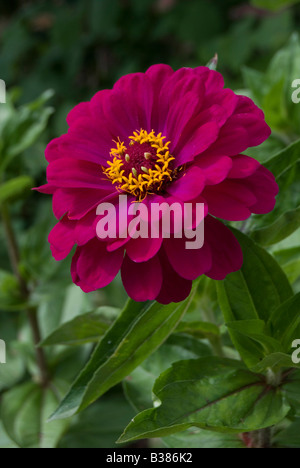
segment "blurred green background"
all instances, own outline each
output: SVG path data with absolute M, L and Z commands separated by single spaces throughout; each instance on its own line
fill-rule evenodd
M 112 87 L 117 79 L 126 73 L 143 72 L 154 63 L 167 63 L 175 68 L 206 65 L 217 52 L 219 57 L 218 70 L 225 76 L 226 86 L 249 94 L 265 110 L 267 120 L 273 131 L 272 137 L 259 151 L 253 150 L 251 154 L 264 161 L 300 137 L 300 118 L 298 106 L 291 108 L 291 79 L 300 78 L 300 46 L 297 38 L 289 40 L 300 27 L 300 8 L 297 1 L 277 0 L 256 0 L 250 1 L 228 0 L 86 0 L 13 1 L 0 3 L 0 78 L 6 82 L 8 93 L 8 105 L 0 105 L 0 181 L 2 186 L 11 179 L 18 178 L 19 195 L 10 206 L 13 226 L 17 234 L 21 259 L 20 268 L 30 290 L 29 306 L 38 307 L 42 336 L 47 336 L 60 325 L 82 313 L 104 305 L 123 307 L 126 297 L 119 278 L 105 290 L 86 295 L 72 285 L 69 271 L 70 259 L 58 264 L 53 260 L 46 240 L 51 227 L 55 225 L 50 198 L 27 189 L 45 183 L 46 162 L 43 154 L 47 143 L 67 130 L 66 116 L 70 109 L 80 101 L 89 100 L 99 89 Z M 8 364 L 0 368 L 0 393 L 38 373 L 27 320 L 22 311 L 25 306 L 10 266 L 3 228 L 0 222 L 0 337 L 8 343 Z M 56 432 L 60 435 L 67 432 L 59 444 L 64 447 L 83 446 L 110 447 L 120 434 L 133 413 L 118 386 L 98 403 L 72 422 L 68 432 L 65 426 Z M 81 348 L 54 347 L 47 351 L 47 358 L 57 386 L 63 394 L 86 360 L 91 350 L 89 346 Z M 0 447 L 11 446 L 12 442 L 2 431 L 0 421 Z M 58 401 L 53 401 L 43 415 L 44 419 L 56 408 Z M 33 438 L 20 441 L 20 445 L 35 446 L 37 441 Z M 287 67 L 282 67 L 282 63 L 293 63 L 293 70 L 287 77 Z M 294 280 L 295 268 L 299 271 L 300 252 L 298 251 L 297 264 L 290 273 Z M 110 309 L 108 323 L 117 313 Z M 49 445 L 56 446 L 60 437 L 54 438 Z M 276 54 L 282 47 L 286 47 L 284 55 Z M 111 418 L 112 410 L 120 417 Z M 12 417 L 21 418 L 17 410 Z
M 260 9 L 246 1 L 236 0 L 98 0 L 14 1 L 0 3 L 1 20 L 0 27 L 1 40 L 0 71 L 9 88 L 17 86 L 22 88 L 22 101 L 27 102 L 37 97 L 47 88 L 55 89 L 54 105 L 56 112 L 51 122 L 51 131 L 55 136 L 65 130 L 65 114 L 75 103 L 89 98 L 100 88 L 110 87 L 123 74 L 145 70 L 154 63 L 167 63 L 176 68 L 185 66 L 192 67 L 204 64 L 218 51 L 219 57 L 219 69 L 225 76 L 227 85 L 236 88 L 242 85 L 241 67 L 247 65 L 263 71 L 271 57 L 289 38 L 294 30 L 299 30 L 300 16 L 298 7 L 276 11 Z M 256 3 L 275 5 L 279 3 L 293 3 L 264 0 Z

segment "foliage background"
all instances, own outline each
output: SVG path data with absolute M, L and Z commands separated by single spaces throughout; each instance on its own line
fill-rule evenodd
M 79 101 L 89 100 L 97 90 L 111 86 L 123 74 L 145 70 L 154 63 L 167 63 L 176 69 L 184 66 L 191 67 L 206 64 L 217 51 L 219 58 L 218 70 L 223 73 L 227 86 L 251 96 L 264 111 L 273 131 L 272 137 L 263 147 L 247 153 L 264 162 L 300 138 L 300 107 L 291 102 L 292 80 L 300 77 L 300 45 L 295 33 L 300 27 L 300 8 L 298 2 L 257 0 L 252 2 L 233 0 L 94 0 L 15 1 L 0 4 L 0 78 L 5 80 L 9 94 L 9 104 L 0 105 L 0 203 L 9 201 L 13 225 L 20 249 L 20 271 L 30 291 L 25 300 L 11 271 L 3 224 L 0 225 L 0 338 L 7 342 L 7 365 L 0 365 L 1 416 L 0 421 L 0 447 L 7 447 L 114 447 L 114 443 L 135 413 L 128 399 L 140 410 L 144 408 L 141 394 L 147 385 L 152 387 L 151 373 L 157 376 L 174 361 L 211 354 L 210 344 L 216 350 L 219 344 L 215 333 L 181 333 L 182 344 L 172 342 L 172 336 L 154 360 L 138 370 L 133 379 L 138 385 L 117 385 L 92 406 L 70 420 L 45 424 L 90 354 L 93 339 L 77 338 L 82 346 L 65 346 L 69 336 L 57 337 L 45 348 L 52 378 L 53 386 L 45 392 L 37 388 L 38 372 L 28 320 L 23 308 L 37 308 L 43 339 L 61 325 L 92 310 L 97 317 L 90 317 L 92 330 L 102 325 L 94 342 L 117 315 L 117 308 L 122 308 L 127 298 L 119 278 L 106 289 L 87 295 L 71 284 L 68 260 L 58 264 L 52 259 L 47 240 L 48 233 L 54 224 L 50 199 L 29 189 L 44 183 L 46 164 L 43 154 L 48 141 L 66 131 L 66 114 Z M 300 289 L 299 206 L 300 200 L 299 171 L 282 178 L 283 195 L 275 212 L 267 217 L 255 217 L 248 227 L 254 239 L 267 247 L 276 257 L 287 274 L 297 293 Z M 230 340 L 224 328 L 214 286 L 208 282 L 201 286 L 197 305 L 189 312 L 188 321 L 193 322 L 210 319 L 223 333 L 223 344 L 229 348 Z M 241 446 L 241 441 L 232 436 L 223 439 L 212 433 L 201 434 L 195 430 L 189 437 L 195 437 L 195 446 Z M 176 447 L 185 446 L 187 435 L 176 435 L 167 445 Z M 291 222 L 289 236 L 285 236 L 287 221 Z M 15 186 L 9 187 L 6 182 L 16 178 Z M 292 218 L 283 217 L 287 211 L 293 211 Z M 150 442 L 159 446 L 163 441 Z M 277 227 L 274 240 L 274 221 Z M 42 441 L 37 435 L 43 431 Z M 298 155 L 299 143 L 294 152 Z

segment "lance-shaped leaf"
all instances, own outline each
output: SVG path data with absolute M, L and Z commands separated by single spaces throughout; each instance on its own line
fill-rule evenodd
M 255 230 L 251 233 L 251 237 L 257 242 L 263 245 L 269 246 L 280 242 L 288 237 L 292 234 L 299 228 L 300 224 L 300 205 L 298 208 L 286 211 L 281 215 L 271 224 L 265 227 Z
M 281 342 L 284 349 L 287 353 L 291 350 L 291 346 L 293 341 L 300 338 L 300 293 L 299 293 L 284 303 L 277 309 L 273 313 L 270 319 L 269 324 L 273 332 L 274 337 L 276 337 Z
M 284 368 L 300 368 L 299 363 L 298 365 L 293 363 L 291 355 L 285 353 L 279 352 L 275 352 L 277 353 L 272 353 L 267 356 L 259 362 L 259 363 L 252 367 L 252 371 L 260 373 L 264 372 L 268 369 L 272 369 L 273 373 L 277 373 Z
M 300 1 L 298 0 L 252 0 L 252 4 L 257 7 L 265 9 L 274 10 L 278 10 L 284 8 L 286 8 L 298 3 Z
M 299 188 L 300 166 L 300 142 L 298 141 L 281 152 L 265 164 L 274 174 L 279 187 L 279 193 L 277 197 L 277 201 L 274 211 L 263 217 L 254 217 L 252 222 L 253 228 L 250 236 L 257 242 L 266 246 L 275 244 L 288 237 L 300 227 L 300 193 Z
M 270 354 L 274 352 L 279 352 L 283 351 L 283 349 L 280 342 L 273 338 L 270 334 L 266 325 L 264 321 L 258 320 L 244 320 L 242 321 L 227 322 L 226 325 L 230 330 L 230 331 L 234 331 L 242 336 L 247 337 L 260 344 L 266 354 Z
M 92 342 L 98 342 L 102 335 L 106 333 L 111 324 L 109 320 L 105 317 L 104 313 L 111 309 L 111 313 L 115 314 L 117 311 L 121 312 L 117 309 L 109 308 L 104 307 L 90 313 L 79 315 L 72 320 L 63 324 L 50 335 L 41 342 L 41 346 L 63 345 L 76 346 Z
M 211 356 L 212 352 L 208 345 L 193 337 L 182 335 L 176 333 L 170 336 L 167 341 L 128 376 L 123 382 L 123 387 L 127 398 L 131 404 L 138 412 L 150 407 L 153 405 L 153 396 L 152 389 L 157 378 L 175 362 L 185 359 L 194 359 L 206 356 Z
M 136 303 L 130 300 L 120 316 L 101 340 L 90 360 L 73 385 L 71 389 L 51 419 L 66 418 L 85 408 L 97 399 L 112 387 L 120 382 L 128 375 L 163 343 L 176 327 L 188 308 L 193 298 L 193 292 L 190 297 L 182 303 L 163 306 L 157 303 Z
M 219 337 L 220 335 L 220 330 L 218 326 L 209 322 L 202 322 L 200 321 L 196 322 L 192 322 L 182 321 L 178 326 L 175 331 L 175 333 L 183 333 L 191 335 L 201 339 Z
M 291 284 L 295 283 L 300 276 L 300 247 L 294 247 L 281 250 L 274 253 L 275 257 L 282 267 L 286 274 Z
M 21 448 L 55 448 L 61 436 L 65 431 L 69 423 L 68 421 L 57 421 L 48 424 L 46 420 L 49 413 L 57 404 L 58 399 L 55 390 L 50 389 L 44 389 L 39 385 L 33 382 L 27 382 L 12 389 L 4 394 L 1 405 L 1 416 L 3 425 L 9 437 Z
M 162 374 L 156 382 L 153 391 L 161 403 L 158 407 L 146 410 L 136 416 L 132 422 L 128 425 L 118 442 L 126 442 L 144 438 L 161 437 L 185 430 L 193 426 L 215 431 L 232 433 L 253 431 L 271 426 L 283 420 L 290 408 L 284 401 L 280 389 L 267 385 L 263 377 L 249 372 L 241 362 L 211 357 L 194 360 L 181 361 L 174 364 L 171 369 Z
M 217 286 L 218 290 L 219 302 L 226 322 L 243 321 L 263 321 L 267 323 L 273 311 L 278 308 L 281 304 L 293 296 L 293 291 L 284 273 L 278 264 L 272 256 L 246 236 L 235 230 L 234 229 L 234 233 L 238 239 L 242 247 L 244 258 L 244 263 L 241 270 L 228 276 L 223 282 L 219 282 Z M 231 328 L 230 335 L 233 343 L 248 367 L 253 367 L 262 359 L 266 356 L 266 350 L 255 340 L 247 336 L 243 336 Z
M 0 186 L 0 204 L 9 201 L 17 199 L 22 197 L 26 191 L 30 193 L 30 189 L 34 186 L 34 182 L 32 178 L 27 176 L 21 176 L 16 178 L 15 178 L 4 183 Z

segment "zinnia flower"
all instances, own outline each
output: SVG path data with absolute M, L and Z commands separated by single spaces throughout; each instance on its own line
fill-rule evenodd
M 263 113 L 250 99 L 225 88 L 222 75 L 205 67 L 190 69 L 184 68 L 174 72 L 168 65 L 154 65 L 144 73 L 136 73 L 122 77 L 111 90 L 101 90 L 90 101 L 79 104 L 68 115 L 69 132 L 50 143 L 46 151 L 48 184 L 38 189 L 44 193 L 53 194 L 53 211 L 59 221 L 50 234 L 49 240 L 54 258 L 59 261 L 67 257 L 76 244 L 71 270 L 73 281 L 87 293 L 106 286 L 114 279 L 120 270 L 124 286 L 129 296 L 137 301 L 156 300 L 161 303 L 180 302 L 189 295 L 193 280 L 203 274 L 215 280 L 222 280 L 230 273 L 242 268 L 243 256 L 239 243 L 232 233 L 218 218 L 229 221 L 245 221 L 252 213 L 263 214 L 273 210 L 278 189 L 274 176 L 255 160 L 242 154 L 247 148 L 259 145 L 269 137 L 271 131 L 265 122 Z M 110 201 L 120 212 L 119 199 L 120 192 L 128 196 L 127 210 L 133 202 L 139 201 L 149 207 L 153 203 L 205 203 L 205 244 L 200 250 L 187 250 L 185 246 L 186 239 L 164 238 L 133 239 L 132 237 L 102 240 L 97 237 L 96 228 L 99 218 L 96 214 L 97 205 Z

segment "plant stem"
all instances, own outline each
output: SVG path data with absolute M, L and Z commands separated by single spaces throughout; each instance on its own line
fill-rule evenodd
M 272 441 L 271 443 L 272 437 L 272 430 L 271 428 L 268 428 L 257 431 L 254 435 L 255 443 L 254 448 L 266 449 L 267 448 L 272 448 Z
M 41 341 L 41 336 L 39 324 L 37 314 L 37 310 L 33 309 L 31 310 L 27 310 L 27 315 L 31 328 L 35 346 L 36 358 L 40 374 L 40 382 L 43 387 L 47 387 L 49 383 L 49 377 L 46 359 L 44 352 L 42 348 L 38 346 Z
M 254 433 L 255 448 L 272 448 L 272 427 L 259 430 Z M 266 382 L 269 386 L 274 387 L 280 387 L 283 377 L 281 372 L 274 372 L 270 367 L 267 371 Z
M 216 356 L 223 358 L 225 357 L 225 355 L 223 349 L 221 338 L 220 336 L 215 336 L 217 337 L 213 337 L 209 338 L 209 341 L 214 352 Z
M 1 213 L 6 239 L 10 261 L 13 272 L 18 280 L 22 295 L 26 301 L 29 299 L 29 290 L 26 283 L 20 273 L 19 266 L 20 259 L 18 246 L 14 232 L 8 208 L 5 204 L 1 204 Z M 31 329 L 35 347 L 37 364 L 39 369 L 41 386 L 46 387 L 49 383 L 49 378 L 46 359 L 43 348 L 38 347 L 41 340 L 41 334 L 37 314 L 37 310 L 33 308 L 26 309 L 26 311 Z
M 20 261 L 18 247 L 14 233 L 10 217 L 9 211 L 6 205 L 2 203 L 1 208 L 1 214 L 3 222 L 6 239 L 10 261 L 13 272 L 17 278 L 21 289 L 22 295 L 27 299 L 29 294 L 27 286 L 19 271 L 19 263 Z

